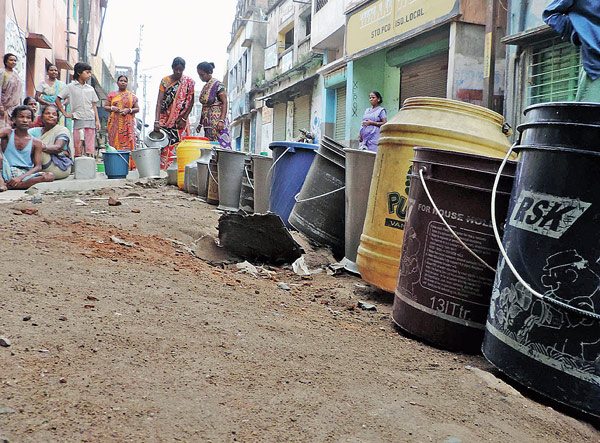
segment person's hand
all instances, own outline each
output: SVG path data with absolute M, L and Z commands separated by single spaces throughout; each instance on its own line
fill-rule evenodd
M 216 126 L 216 129 L 218 133 L 221 133 L 224 129 L 225 125 L 223 121 L 219 121 Z
M 367 126 L 372 125 L 373 122 L 371 120 L 367 120 L 363 122 L 362 125 L 363 126 Z
M 99 121 L 96 121 L 95 127 L 98 132 L 101 128 L 101 125 Z
M 154 131 L 160 131 L 160 121 L 159 123 L 158 121 L 154 123 Z
M 177 129 L 184 129 L 186 124 L 186 120 L 180 119 L 178 121 L 177 119 L 176 125 Z
M 128 108 L 124 108 L 119 111 L 120 114 L 124 116 L 130 113 L 130 109 Z
M 363 140 L 362 136 L 359 134 L 358 139 L 359 142 L 362 142 Z
M 8 186 L 13 188 L 18 186 L 22 181 L 23 177 L 21 176 L 17 176 L 19 177 L 12 178 L 9 180 L 7 184 Z
M 196 126 L 196 131 L 199 132 L 200 132 L 202 128 L 202 124 L 198 124 L 197 128 Z
M 66 117 L 64 118 L 68 118 L 72 119 L 73 118 L 73 114 L 71 113 L 65 113 L 67 112 L 63 113 L 63 115 Z
M 5 111 L 3 106 L 0 106 L 0 117 L 3 117 L 5 115 Z

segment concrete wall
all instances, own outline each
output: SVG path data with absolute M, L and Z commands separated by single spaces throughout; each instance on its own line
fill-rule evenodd
M 482 106 L 483 92 L 483 82 L 485 26 L 460 22 L 456 22 L 451 25 L 450 34 L 449 65 L 448 82 L 448 97 L 454 99 L 471 103 Z M 502 113 L 502 107 L 505 88 L 506 58 L 505 46 L 497 38 L 495 78 L 494 93 L 497 105 L 496 111 Z
M 351 0 L 329 0 L 319 11 L 315 13 L 314 10 L 317 2 L 313 2 L 312 28 L 311 39 L 311 47 L 317 46 L 339 29 L 345 26 L 346 20 L 344 13 Z

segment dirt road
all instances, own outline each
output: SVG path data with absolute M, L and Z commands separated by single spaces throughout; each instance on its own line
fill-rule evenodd
M 500 379 L 483 357 L 460 355 L 436 349 L 400 334 L 390 323 L 391 299 L 353 276 L 318 274 L 303 278 L 286 269 L 272 268 L 255 277 L 232 266 L 212 266 L 188 252 L 196 247 L 199 256 L 209 256 L 219 214 L 213 208 L 171 187 L 148 188 L 134 187 L 110 191 L 124 204 L 109 207 L 106 192 L 84 195 L 45 195 L 41 204 L 22 203 L 0 206 L 0 336 L 10 339 L 10 347 L 0 347 L 0 442 L 156 442 L 168 441 L 369 442 L 597 442 L 600 433 L 587 423 L 524 396 Z M 376 305 L 378 311 L 363 311 L 355 306 L 360 299 Z M 27 207 L 39 210 L 31 216 L 17 210 Z M 132 245 L 128 246 L 112 242 L 111 235 Z M 282 290 L 276 283 L 285 282 L 291 290 Z

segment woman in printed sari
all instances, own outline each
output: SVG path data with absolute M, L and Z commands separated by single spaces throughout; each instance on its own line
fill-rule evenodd
M 58 123 L 58 109 L 55 104 L 50 104 L 43 109 L 41 117 L 43 126 L 29 129 L 29 133 L 32 137 L 40 139 L 43 143 L 42 162 L 42 172 L 51 172 L 56 180 L 68 177 L 71 172 L 73 164 L 71 150 L 71 140 L 70 131 L 65 127 Z
M 205 135 L 211 141 L 219 142 L 222 148 L 231 149 L 231 140 L 227 118 L 227 94 L 224 85 L 212 76 L 213 71 L 215 66 L 214 63 L 204 62 L 197 65 L 197 71 L 201 80 L 206 83 L 201 92 L 199 100 L 202 105 L 201 121 L 197 128 L 198 133 L 203 126 Z
M 0 68 L 0 80 L 2 83 L 0 89 L 0 129 L 7 127 L 12 127 L 11 113 L 19 105 L 22 91 L 22 84 L 20 78 L 14 70 L 17 63 L 17 57 L 11 53 L 6 53 L 3 58 L 4 68 Z
M 132 92 L 127 91 L 128 79 L 125 75 L 120 75 L 117 81 L 118 91 L 109 92 L 105 101 L 104 108 L 109 114 L 107 126 L 109 145 L 119 150 L 126 150 L 130 151 L 135 148 L 135 123 L 134 114 L 139 112 L 138 99 Z M 130 155 L 130 171 L 134 166 L 133 161 Z
M 154 130 L 158 131 L 161 129 L 169 136 L 169 145 L 161 151 L 161 168 L 167 169 L 173 161 L 177 144 L 185 137 L 190 135 L 190 127 L 187 119 L 193 105 L 194 97 L 194 90 L 195 82 L 190 78 L 182 74 L 185 68 L 185 61 L 180 57 L 176 57 L 172 64 L 173 74 L 162 79 L 160 85 L 155 114 Z
M 56 65 L 52 64 L 49 64 L 46 69 L 47 75 L 47 80 L 39 84 L 36 89 L 35 99 L 44 107 L 54 103 L 58 95 L 66 86 L 66 84 L 58 79 L 59 75 L 59 71 Z M 59 123 L 61 125 L 65 125 L 64 115 L 60 114 Z

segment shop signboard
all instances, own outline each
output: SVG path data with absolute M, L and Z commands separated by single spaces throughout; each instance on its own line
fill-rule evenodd
M 459 0 L 378 0 L 369 3 L 356 11 L 352 12 L 348 19 L 346 38 L 346 47 L 347 55 L 353 55 L 367 49 L 407 34 L 421 28 L 427 28 L 459 13 Z

